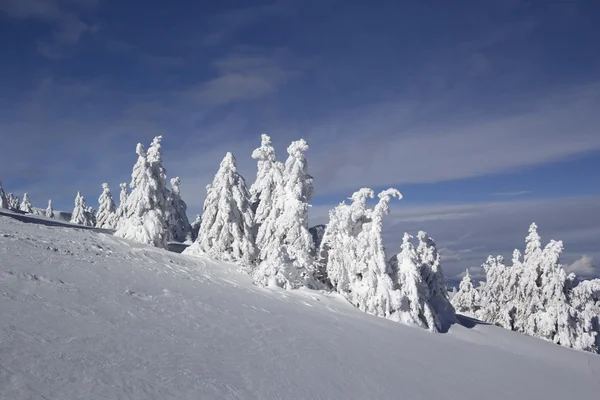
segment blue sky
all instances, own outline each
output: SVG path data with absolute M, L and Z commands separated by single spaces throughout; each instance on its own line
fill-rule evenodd
M 0 0 L 0 138 L 0 175 L 6 192 L 29 193 L 35 206 L 44 206 L 50 197 L 58 209 L 70 209 L 78 189 L 94 205 L 103 181 L 109 182 L 118 198 L 118 183 L 129 180 L 137 142 L 148 144 L 155 135 L 164 135 L 165 165 L 170 176 L 182 176 L 182 191 L 192 217 L 201 210 L 205 190 L 226 151 L 235 153 L 240 170 L 250 184 L 256 169 L 250 155 L 264 131 L 272 136 L 281 160 L 290 141 L 303 137 L 309 142 L 309 170 L 315 176 L 316 195 L 310 219 L 315 223 L 326 220 L 326 211 L 360 187 L 398 187 L 406 198 L 392 206 L 387 241 L 398 247 L 402 231 L 426 228 L 444 250 L 450 275 L 482 262 L 489 252 L 510 255 L 513 247 L 521 246 L 529 223 L 536 220 L 544 237 L 565 240 L 565 263 L 588 254 L 588 273 L 600 259 L 600 51 L 598 47 L 600 3 L 593 1 L 508 0 L 486 1 L 255 1 L 210 1 L 106 0 Z

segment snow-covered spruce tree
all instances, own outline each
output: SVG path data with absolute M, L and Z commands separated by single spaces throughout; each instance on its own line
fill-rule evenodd
M 319 263 L 325 266 L 325 276 L 333 289 L 348 299 L 354 305 L 360 303 L 353 298 L 357 294 L 357 287 L 362 278 L 364 267 L 360 266 L 361 260 L 361 254 L 359 254 L 359 235 L 363 230 L 363 226 L 371 221 L 372 210 L 367 208 L 367 199 L 375 197 L 373 191 L 367 188 L 362 188 L 351 196 L 352 201 L 349 205 L 343 202 L 329 212 L 329 221 L 325 230 L 319 251 Z
M 139 159 L 134 166 L 132 172 L 131 191 L 124 204 L 120 206 L 122 215 L 119 219 L 115 235 L 127 239 L 160 247 L 166 248 L 168 239 L 167 211 L 168 205 L 168 192 L 166 188 L 166 174 L 162 165 L 161 144 L 161 136 L 155 138 L 147 154 L 142 144 L 138 144 L 136 150 Z
M 598 352 L 596 344 L 598 331 L 586 329 L 587 321 L 584 315 L 580 316 L 569 300 L 570 294 L 574 286 L 572 282 L 576 277 L 569 278 L 559 261 L 563 250 L 563 241 L 550 241 L 543 251 L 543 258 L 541 274 L 539 278 L 541 295 L 542 309 L 533 316 L 535 330 L 531 332 L 525 332 L 554 342 L 561 345 L 588 351 Z
M 423 231 L 419 231 L 417 236 L 419 243 L 416 251 L 421 267 L 421 272 L 423 279 L 427 284 L 429 291 L 429 297 L 427 301 L 432 307 L 440 322 L 440 329 L 446 331 L 456 320 L 455 311 L 450 302 L 446 286 L 446 279 L 441 264 L 441 259 L 436 247 L 435 241 Z
M 403 237 L 402 250 L 396 257 L 395 265 L 397 265 L 398 286 L 400 293 L 400 306 L 398 312 L 398 317 L 400 321 L 425 328 L 433 332 L 439 332 L 442 328 L 441 323 L 434 310 L 428 301 L 431 296 L 427 282 L 423 278 L 423 273 L 419 258 L 415 249 L 410 240 L 413 237 L 406 232 Z
M 476 317 L 481 305 L 481 300 L 479 292 L 473 285 L 468 269 L 467 269 L 464 276 L 459 285 L 459 290 L 452 298 L 452 304 L 459 313 L 474 317 Z
M 307 161 L 304 153 L 309 149 L 307 143 L 303 139 L 291 143 L 287 150 L 289 155 L 285 165 L 283 180 L 280 184 L 276 185 L 273 204 L 269 211 L 269 215 L 263 221 L 258 230 L 257 243 L 260 252 L 259 257 L 262 262 L 253 272 L 254 283 L 261 286 L 272 285 L 288 288 L 297 288 L 303 286 L 314 288 L 321 286 L 315 278 L 316 271 L 315 252 L 313 241 L 308 228 L 308 202 L 312 199 L 313 189 L 313 179 L 307 172 Z M 284 265 L 272 265 L 282 258 L 289 261 Z M 277 270 L 277 277 L 273 276 L 273 268 Z
M 256 179 L 250 190 L 251 200 L 255 214 L 255 222 L 258 227 L 268 217 L 271 210 L 274 206 L 275 198 L 278 189 L 282 184 L 284 165 L 276 160 L 275 150 L 272 145 L 271 138 L 265 134 L 261 134 L 261 146 L 253 151 L 252 158 L 257 160 L 258 168 Z
M 582 349 L 597 353 L 600 353 L 600 279 L 588 280 L 584 280 L 575 284 L 576 279 L 572 274 L 567 278 L 572 285 L 572 290 L 569 291 L 569 303 L 573 308 L 577 314 L 578 320 L 578 334 L 575 336 L 585 338 L 586 342 L 577 341 L 573 347 Z M 589 341 L 590 335 L 594 337 L 594 344 Z
M 2 186 L 2 182 L 0 180 L 0 208 L 7 209 L 9 208 L 9 204 L 7 196 Z
M 20 198 L 12 193 L 8 193 L 7 198 L 8 203 L 9 207 L 8 208 L 15 211 L 20 209 Z
M 537 232 L 537 225 L 533 222 L 529 229 L 529 233 L 526 239 L 526 245 L 523 264 L 516 295 L 515 300 L 518 305 L 515 316 L 515 330 L 526 333 L 533 333 L 535 330 L 533 316 L 541 309 L 542 305 L 540 297 L 540 290 L 538 284 L 538 278 L 541 272 L 543 259 L 543 252 L 540 235 Z
M 235 158 L 231 153 L 227 153 L 221 163 L 218 171 L 212 183 L 207 186 L 207 196 L 205 200 L 202 221 L 197 241 L 185 250 L 184 254 L 200 254 L 205 253 L 220 260 L 235 261 L 245 264 L 253 264 L 256 259 L 254 217 L 251 206 L 249 193 L 244 179 L 237 171 Z
M 117 221 L 116 207 L 109 187 L 108 183 L 103 183 L 102 186 L 103 191 L 102 192 L 98 199 L 99 206 L 98 211 L 96 217 L 96 227 L 104 229 L 116 229 Z
M 25 193 L 23 197 L 23 201 L 21 203 L 19 207 L 19 210 L 24 212 L 27 213 L 33 213 L 33 208 L 27 193 Z
M 401 193 L 396 189 L 391 188 L 378 193 L 379 201 L 370 214 L 370 222 L 363 225 L 363 229 L 358 236 L 359 245 L 357 253 L 362 259 L 362 270 L 359 274 L 358 292 L 366 295 L 360 299 L 360 308 L 372 314 L 398 320 L 396 313 L 400 306 L 400 298 L 394 280 L 395 272 L 387 261 L 382 235 L 383 227 L 383 218 L 389 211 L 389 203 L 392 198 L 402 199 Z
M 181 181 L 179 177 L 175 177 L 170 180 L 171 186 L 171 191 L 169 199 L 170 206 L 169 211 L 169 218 L 170 240 L 183 243 L 184 242 L 192 240 L 192 228 L 186 215 L 187 207 L 186 203 L 181 199 L 180 190 Z
M 119 201 L 119 205 L 116 210 L 116 215 L 117 227 L 119 223 L 119 219 L 123 216 L 123 212 L 127 199 L 128 196 L 127 183 L 120 183 L 120 188 L 121 188 Z
M 45 216 L 48 218 L 54 218 L 54 211 L 52 205 L 52 200 L 50 200 L 49 199 L 47 208 L 45 212 Z
M 486 274 L 486 280 L 481 287 L 481 307 L 477 315 L 480 319 L 503 327 L 507 329 L 513 329 L 515 321 L 516 308 L 513 296 L 507 292 L 507 282 L 513 271 L 512 267 L 506 267 L 503 262 L 503 256 L 494 257 L 490 256 L 482 266 Z
M 74 208 L 72 213 L 70 222 L 76 224 L 87 226 L 94 226 L 93 217 L 90 213 L 86 204 L 84 197 L 78 192 L 74 202 Z
M 372 189 L 363 188 L 353 194 L 349 205 L 342 203 L 332 210 L 323 238 L 320 251 L 320 262 L 326 266 L 326 276 L 333 289 L 344 296 L 348 301 L 361 310 L 385 318 L 394 318 L 399 307 L 399 292 L 395 289 L 395 285 L 390 267 L 386 261 L 385 250 L 383 246 L 382 231 L 383 216 L 388 212 L 388 204 L 392 197 L 402 198 L 396 189 L 385 190 L 379 194 L 379 201 L 373 210 L 367 207 L 367 199 L 374 197 Z
M 195 219 L 192 223 L 191 225 L 192 241 L 196 241 L 200 228 L 202 220 L 201 214 L 197 214 Z
M 91 221 L 92 225 L 92 226 L 96 226 L 97 222 L 95 209 L 92 208 L 94 207 L 88 206 L 86 209 L 86 218 L 87 218 Z

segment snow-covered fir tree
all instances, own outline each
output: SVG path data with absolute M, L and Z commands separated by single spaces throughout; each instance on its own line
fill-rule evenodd
M 400 193 L 394 189 L 385 190 L 379 194 L 379 201 L 373 210 L 367 207 L 367 200 L 374 197 L 373 190 L 364 187 L 353 194 L 349 205 L 342 203 L 330 212 L 330 218 L 325 231 L 320 251 L 320 262 L 326 265 L 326 276 L 331 286 L 351 303 L 363 311 L 386 318 L 394 318 L 399 308 L 400 302 L 399 292 L 396 288 L 391 267 L 387 262 L 382 237 L 382 229 L 383 217 L 389 210 L 388 202 L 394 197 L 401 198 Z
M 8 207 L 10 210 L 14 210 L 15 211 L 20 209 L 20 198 L 12 193 L 8 193 L 7 197 Z
M 351 196 L 351 204 L 343 202 L 329 212 L 329 221 L 323 235 L 319 252 L 319 263 L 325 266 L 325 276 L 327 281 L 334 290 L 343 295 L 354 305 L 360 303 L 352 298 L 358 294 L 354 288 L 361 281 L 364 268 L 358 266 L 360 262 L 359 245 L 359 235 L 363 230 L 363 225 L 370 222 L 372 210 L 367 208 L 367 199 L 375 197 L 373 191 L 367 188 L 362 188 Z
M 169 199 L 170 206 L 169 213 L 169 218 L 170 240 L 178 242 L 192 241 L 192 228 L 186 214 L 187 206 L 181 197 L 180 190 L 181 181 L 179 177 L 175 177 L 170 180 L 171 186 L 171 191 Z
M 253 151 L 252 158 L 258 161 L 258 169 L 256 179 L 250 190 L 251 200 L 255 214 L 255 222 L 257 226 L 263 223 L 274 206 L 275 198 L 279 188 L 282 184 L 284 165 L 276 160 L 275 150 L 272 144 L 271 139 L 267 134 L 261 134 L 261 146 Z
M 22 211 L 26 213 L 33 213 L 33 209 L 32 205 L 28 196 L 28 193 L 24 193 L 23 200 L 20 205 L 19 207 L 20 211 Z
M 2 186 L 2 182 L 0 180 L 0 208 L 7 209 L 9 208 L 9 204 L 7 196 Z
M 494 257 L 490 255 L 482 266 L 488 278 L 482 285 L 481 298 L 481 308 L 479 312 L 478 317 L 486 321 L 503 327 L 509 329 L 513 329 L 515 310 L 515 299 L 508 295 L 506 288 L 511 274 L 513 270 L 506 267 L 502 256 Z
M 422 327 L 434 332 L 440 331 L 442 328 L 441 323 L 435 311 L 430 305 L 429 300 L 431 297 L 428 284 L 423 277 L 423 269 L 416 251 L 410 240 L 412 236 L 405 232 L 401 248 L 403 250 L 396 257 L 396 262 L 392 265 L 397 265 L 398 286 L 400 291 L 400 306 L 398 312 L 398 316 L 400 321 Z
M 136 150 L 139 159 L 134 166 L 132 172 L 131 191 L 124 204 L 120 205 L 121 216 L 118 221 L 118 226 L 115 235 L 124 238 L 158 247 L 166 248 L 168 240 L 168 191 L 166 187 L 166 174 L 162 164 L 161 141 L 162 137 L 158 136 L 153 141 L 147 153 L 142 144 L 138 144 Z
M 455 310 L 451 304 L 447 290 L 445 277 L 441 263 L 441 259 L 434 240 L 423 231 L 419 231 L 417 236 L 419 243 L 416 249 L 417 256 L 419 261 L 421 274 L 428 287 L 429 296 L 426 301 L 430 304 L 438 318 L 441 330 L 446 331 L 456 320 Z
M 117 226 L 118 226 L 120 218 L 122 218 L 123 214 L 123 210 L 124 210 L 128 195 L 128 187 L 127 183 L 120 183 L 120 187 L 121 191 L 120 192 L 119 205 L 116 210 L 116 216 Z
M 52 204 L 52 200 L 50 200 L 49 199 L 47 208 L 45 212 L 45 216 L 48 218 L 53 218 L 55 217 L 53 208 Z
M 585 342 L 577 342 L 572 346 L 575 348 L 585 349 L 593 352 L 600 353 L 600 279 L 586 280 L 578 282 L 572 273 L 568 278 L 568 284 L 573 288 L 569 292 L 569 303 L 577 315 L 578 328 L 581 332 L 575 336 L 585 338 Z M 590 336 L 594 337 L 594 344 L 589 340 Z
M 194 242 L 197 239 L 201 224 L 202 220 L 201 214 L 197 214 L 195 220 L 191 223 L 191 227 L 192 239 Z
M 92 226 L 96 226 L 97 222 L 96 217 L 96 213 L 95 209 L 91 206 L 89 206 L 86 208 L 87 218 L 92 222 Z
M 76 224 L 87 226 L 94 226 L 93 214 L 91 214 L 86 204 L 84 197 L 78 192 L 74 202 L 74 208 L 72 213 L 70 222 Z
M 481 305 L 481 300 L 479 292 L 473 285 L 469 271 L 467 269 L 459 285 L 459 290 L 452 298 L 452 304 L 459 313 L 465 314 L 471 316 L 475 316 L 479 310 Z
M 319 283 L 315 280 L 316 268 L 314 243 L 308 229 L 308 202 L 312 199 L 313 189 L 313 178 L 308 174 L 305 153 L 308 149 L 307 143 L 302 139 L 290 144 L 282 182 L 276 185 L 273 204 L 270 208 L 268 216 L 263 220 L 259 228 L 256 242 L 260 251 L 259 257 L 262 262 L 253 272 L 254 281 L 258 285 L 276 285 L 288 288 L 296 288 L 301 286 L 316 287 Z M 277 266 L 277 279 L 273 275 L 273 263 L 283 258 L 289 262 Z
M 96 227 L 104 229 L 115 229 L 117 224 L 117 219 L 116 208 L 108 183 L 102 183 L 102 192 L 98 199 L 99 206 L 98 211 L 96 217 Z
M 227 153 L 221 163 L 220 167 L 211 184 L 207 186 L 207 196 L 205 200 L 201 225 L 198 238 L 193 244 L 184 251 L 185 254 L 200 254 L 205 253 L 220 260 L 235 261 L 245 264 L 255 263 L 257 252 L 255 245 L 255 238 L 254 217 L 250 201 L 250 196 L 244 179 L 237 171 L 235 158 L 231 153 Z

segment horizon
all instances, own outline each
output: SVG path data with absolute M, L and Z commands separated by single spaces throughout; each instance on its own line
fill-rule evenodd
M 392 202 L 385 229 L 386 246 L 391 253 L 398 252 L 403 232 L 427 231 L 438 243 L 447 277 L 454 278 L 470 266 L 472 277 L 489 254 L 501 254 L 509 261 L 513 248 L 523 249 L 528 226 L 536 221 L 545 245 L 551 238 L 565 241 L 564 263 L 586 277 L 600 277 L 600 131 L 600 55 L 595 38 L 600 34 L 594 16 L 600 14 L 600 3 L 524 1 L 463 2 L 453 7 L 435 0 L 406 4 L 385 1 L 376 9 L 362 2 L 290 0 L 216 3 L 179 0 L 167 9 L 160 1 L 52 0 L 0 0 L 0 42 L 5 50 L 0 65 L 3 94 L 0 98 L 1 179 L 5 190 L 21 197 L 27 191 L 35 207 L 44 208 L 50 198 L 57 210 L 70 211 L 78 190 L 95 209 L 103 181 L 109 183 L 117 202 L 120 182 L 129 182 L 138 141 L 147 146 L 155 135 L 163 135 L 164 164 L 169 177 L 180 176 L 190 221 L 201 211 L 206 189 L 226 152 L 231 150 L 249 187 L 254 180 L 257 165 L 249 154 L 260 145 L 260 133 L 271 135 L 280 161 L 286 160 L 289 142 L 304 138 L 310 147 L 307 153 L 309 173 L 315 178 L 315 194 L 309 214 L 312 225 L 327 222 L 327 211 L 362 187 L 399 189 L 405 199 Z

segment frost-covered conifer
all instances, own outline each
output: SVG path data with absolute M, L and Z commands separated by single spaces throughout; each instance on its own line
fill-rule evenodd
M 128 195 L 127 183 L 120 183 L 120 188 L 121 188 L 119 201 L 119 205 L 116 211 L 116 215 L 117 227 L 119 222 L 120 218 L 122 218 L 123 214 L 123 210 L 124 210 Z
M 186 215 L 187 207 L 186 203 L 182 199 L 180 193 L 180 187 L 181 181 L 179 177 L 171 178 L 171 191 L 169 199 L 170 204 L 169 215 L 169 226 L 171 238 L 170 239 L 181 243 L 192 240 L 192 228 Z
M 580 282 L 569 291 L 569 303 L 577 314 L 577 338 L 572 347 L 593 352 L 600 353 L 600 279 L 586 280 Z M 572 276 L 571 281 L 576 280 Z
M 54 218 L 54 213 L 52 205 L 52 200 L 50 200 L 49 199 L 47 208 L 45 212 L 45 216 L 48 218 Z
M 192 223 L 191 225 L 192 233 L 192 240 L 195 241 L 197 239 L 201 224 L 202 220 L 202 218 L 200 214 L 197 214 L 195 219 Z
M 478 317 L 488 322 L 499 325 L 508 329 L 513 329 L 515 321 L 514 317 L 516 310 L 514 301 L 511 297 L 506 295 L 506 282 L 512 270 L 504 265 L 502 256 L 494 257 L 490 255 L 482 266 L 486 273 L 486 282 L 482 285 L 481 302 L 481 308 L 479 312 Z
M 473 316 L 479 311 L 481 299 L 478 290 L 473 285 L 468 269 L 467 269 L 464 276 L 459 285 L 459 290 L 452 298 L 452 303 L 456 310 L 460 313 Z
M 388 318 L 393 316 L 397 311 L 400 305 L 399 293 L 395 290 L 396 284 L 393 279 L 395 272 L 387 261 L 382 235 L 383 229 L 383 218 L 389 211 L 389 203 L 392 198 L 402 199 L 402 196 L 398 190 L 391 188 L 378 193 L 379 200 L 370 215 L 370 222 L 364 225 L 362 231 L 358 237 L 359 246 L 358 251 L 362 258 L 363 272 L 359 273 L 362 278 L 359 285 L 359 291 L 367 295 L 361 299 L 362 304 L 360 308 L 372 314 Z
M 281 257 L 282 251 L 288 263 L 279 267 L 284 270 L 277 274 L 285 277 L 289 280 L 282 286 L 294 288 L 302 286 L 316 287 L 318 284 L 315 279 L 316 268 L 314 244 L 308 229 L 308 202 L 312 199 L 313 189 L 313 179 L 307 172 L 307 161 L 304 153 L 309 149 L 307 143 L 303 139 L 290 143 L 282 182 L 275 188 L 275 200 L 267 218 L 260 225 L 256 242 L 260 251 L 260 260 L 268 262 L 263 265 L 259 265 L 253 272 L 255 283 L 262 286 L 267 282 L 273 282 L 266 267 Z
M 166 174 L 162 164 L 161 141 L 162 137 L 158 136 L 153 141 L 147 154 L 142 144 L 138 144 L 136 149 L 138 160 L 133 168 L 130 186 L 132 190 L 124 204 L 120 206 L 122 215 L 118 222 L 118 228 L 114 235 L 158 247 L 166 248 L 168 239 L 167 211 L 168 207 L 168 191 L 166 187 Z
M 9 208 L 9 204 L 7 196 L 2 186 L 2 182 L 0 180 L 0 208 L 8 209 Z
M 20 209 L 20 198 L 12 193 L 8 193 L 7 198 L 8 203 L 9 207 L 8 208 L 15 211 Z
M 388 212 L 388 204 L 392 197 L 402 198 L 396 189 L 385 190 L 379 194 L 379 202 L 374 209 L 367 208 L 367 199 L 374 197 L 372 189 L 363 188 L 353 194 L 350 205 L 342 203 L 330 212 L 330 219 L 324 234 L 320 252 L 321 260 L 326 266 L 327 277 L 332 287 L 358 308 L 366 312 L 383 317 L 391 318 L 399 308 L 399 294 L 395 287 L 390 266 L 386 261 L 385 250 L 383 246 L 382 231 L 383 216 Z
M 514 320 L 515 324 L 514 329 L 523 332 L 531 332 L 535 330 L 533 317 L 542 307 L 540 296 L 540 290 L 537 283 L 541 272 L 543 257 L 541 238 L 537 232 L 537 225 L 533 222 L 529 229 L 529 233 L 526 239 L 526 245 L 522 269 L 517 290 L 514 300 L 520 306 L 516 308 Z
M 22 211 L 26 213 L 33 213 L 33 208 L 27 193 L 25 193 L 23 197 L 23 201 L 21 203 L 19 207 L 20 211 Z
M 456 322 L 455 311 L 450 302 L 446 286 L 446 281 L 444 273 L 442 269 L 440 256 L 437 250 L 435 242 L 426 232 L 420 231 L 417 236 L 419 241 L 416 251 L 421 269 L 420 269 L 422 276 L 428 287 L 429 297 L 427 301 L 432 307 L 440 322 L 440 329 L 446 331 L 452 323 Z
M 423 278 L 422 267 L 418 256 L 410 240 L 413 237 L 406 232 L 403 237 L 402 250 L 398 255 L 396 263 L 397 267 L 398 284 L 400 293 L 400 306 L 398 312 L 398 317 L 400 321 L 422 327 L 428 329 L 433 332 L 439 332 L 442 328 L 441 323 L 428 301 L 431 296 L 427 282 Z
M 99 205 L 98 211 L 96 217 L 96 227 L 104 229 L 116 229 L 117 221 L 116 207 L 108 184 L 103 182 L 102 187 L 103 191 L 98 199 Z
M 282 184 L 284 166 L 276 160 L 275 150 L 272 145 L 271 138 L 264 133 L 261 137 L 261 146 L 252 152 L 252 158 L 256 159 L 258 164 L 258 169 L 256 179 L 250 190 L 251 200 L 255 214 L 255 223 L 260 226 L 267 217 L 274 206 L 275 199 L 278 189 Z
M 202 221 L 197 241 L 185 250 L 184 254 L 192 254 L 205 253 L 215 258 L 230 261 L 236 261 L 246 264 L 252 264 L 256 259 L 254 217 L 251 206 L 249 193 L 244 179 L 237 171 L 235 158 L 231 153 L 227 153 L 222 162 L 212 184 L 207 186 L 207 196 L 205 200 Z
M 87 226 L 94 226 L 93 215 L 91 215 L 85 201 L 84 197 L 78 192 L 74 203 L 75 205 L 72 213 L 70 222 L 76 224 Z
M 322 240 L 320 250 L 320 262 L 325 266 L 326 276 L 331 286 L 339 293 L 345 296 L 355 306 L 357 302 L 352 298 L 356 293 L 355 287 L 362 277 L 363 269 L 359 266 L 361 255 L 359 251 L 359 235 L 363 230 L 363 225 L 370 222 L 372 210 L 367 208 L 367 199 L 375 197 L 373 191 L 367 188 L 363 188 L 353 194 L 351 198 L 352 202 L 348 205 L 343 202 L 329 212 L 329 221 Z
M 308 203 L 312 198 L 313 189 L 312 185 L 313 179 L 307 172 L 307 161 L 304 153 L 308 150 L 308 146 L 303 139 L 291 143 L 288 149 L 289 156 L 285 166 L 283 184 L 278 187 L 275 202 L 267 219 L 264 224 L 273 226 L 272 234 L 265 238 L 261 254 L 261 259 L 268 259 L 268 250 L 275 247 L 269 243 L 275 243 L 285 247 L 290 259 L 296 260 L 299 267 L 310 267 L 313 262 L 314 248 L 311 235 L 308 230 Z
M 86 218 L 90 221 L 91 221 L 92 226 L 96 226 L 97 222 L 96 217 L 96 213 L 95 209 L 92 208 L 94 207 L 88 206 L 86 209 Z

